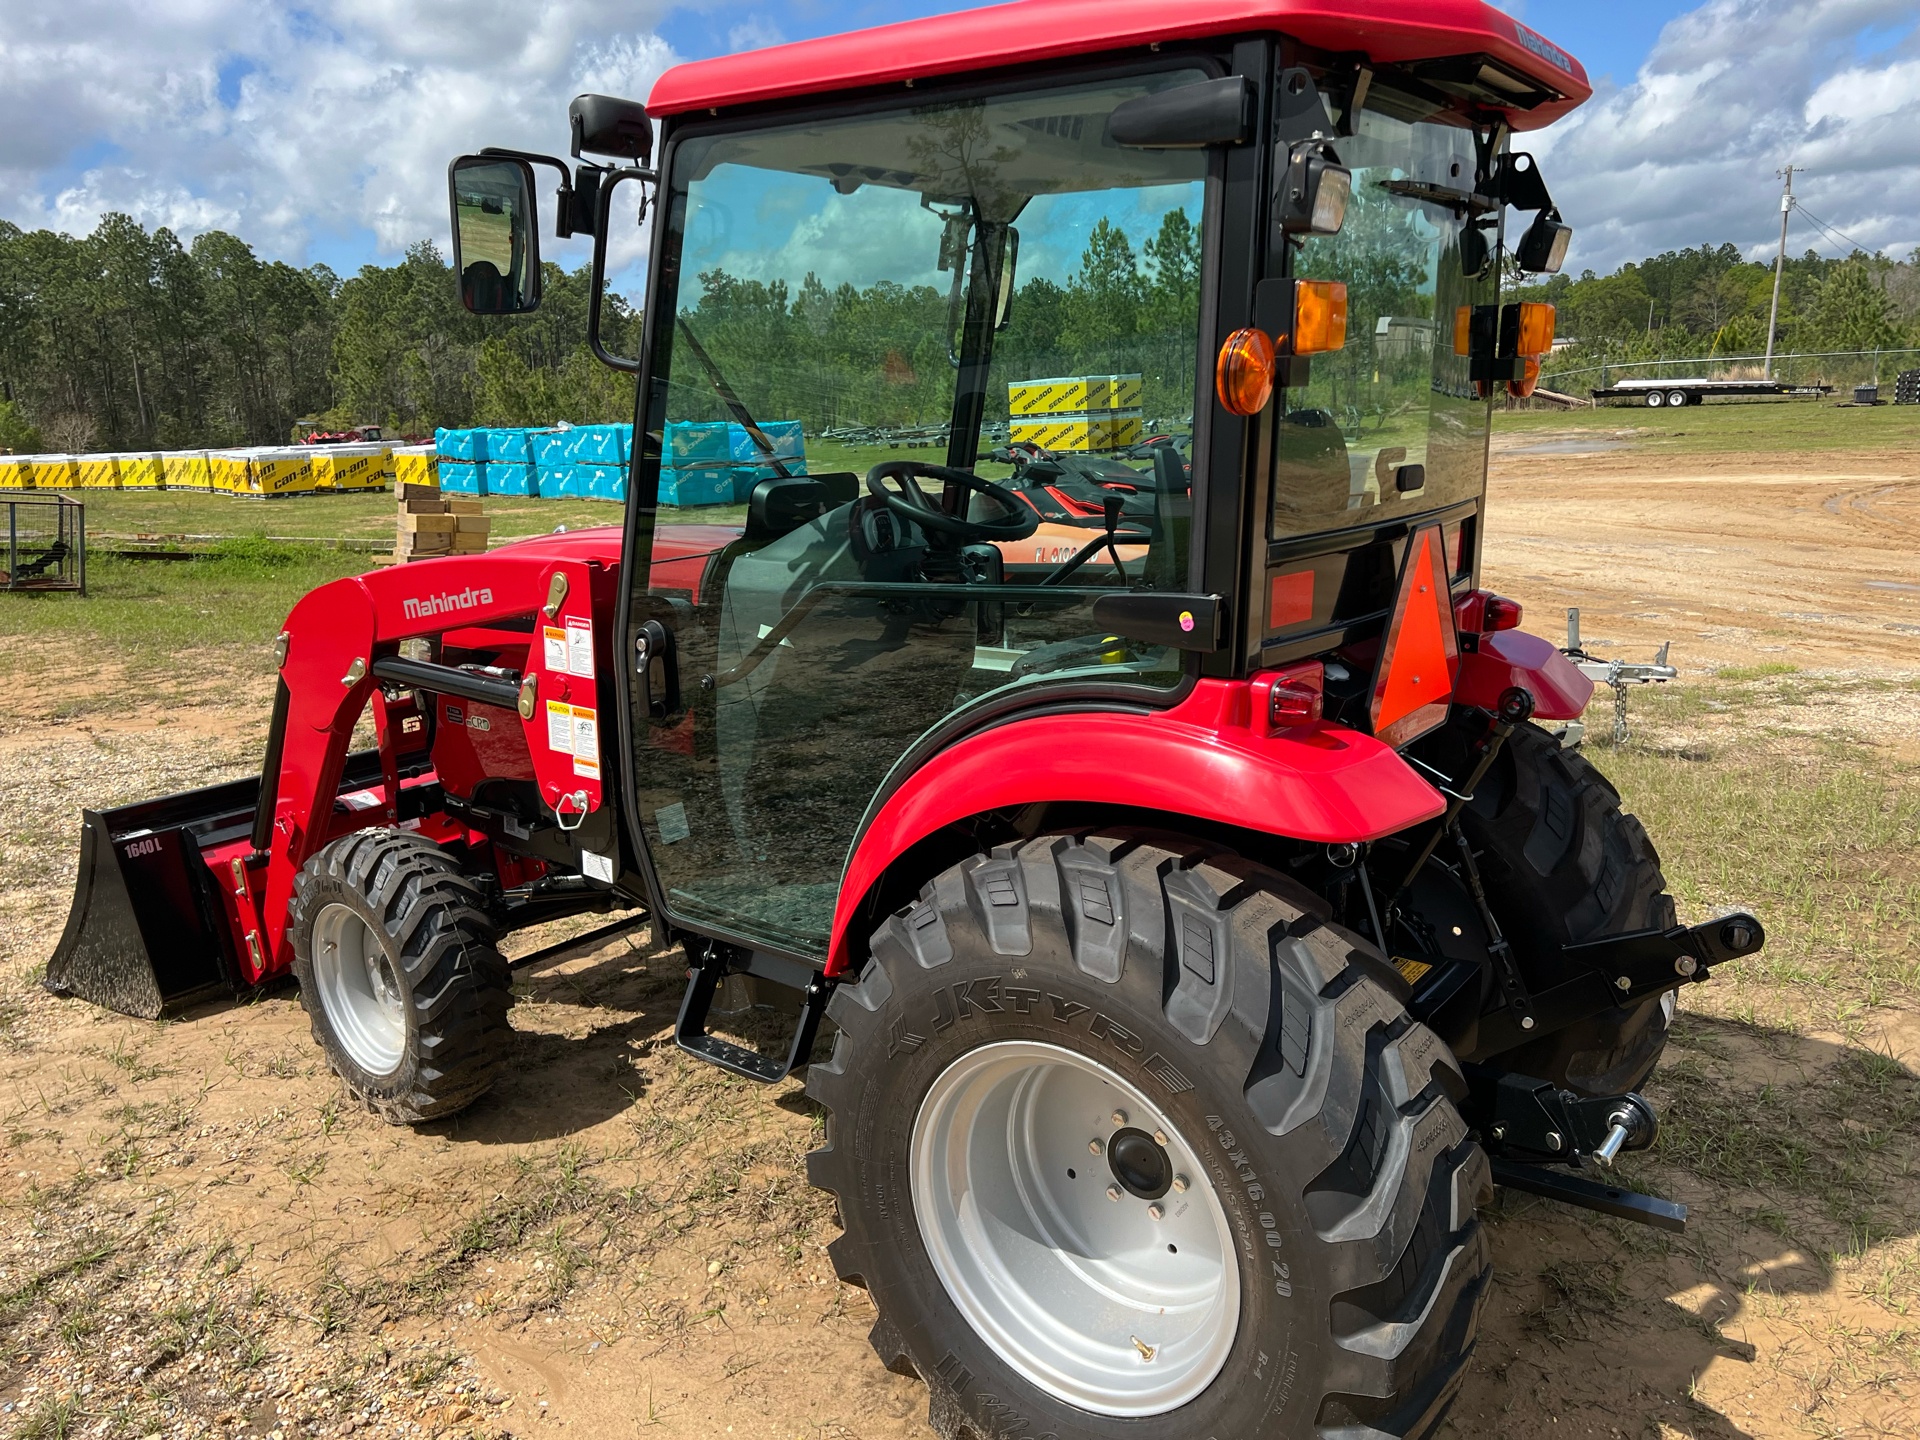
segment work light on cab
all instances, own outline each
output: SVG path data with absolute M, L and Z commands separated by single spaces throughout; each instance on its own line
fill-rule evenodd
M 1520 270 L 1530 273 L 1559 273 L 1563 266 L 1573 233 L 1573 228 L 1563 222 L 1558 211 L 1550 207 L 1541 211 L 1523 235 L 1516 249 L 1515 257 Z
M 1280 205 L 1280 227 L 1285 233 L 1330 236 L 1340 233 L 1352 194 L 1352 172 L 1340 163 L 1330 146 L 1312 145 L 1298 148 L 1292 156 L 1284 179 Z

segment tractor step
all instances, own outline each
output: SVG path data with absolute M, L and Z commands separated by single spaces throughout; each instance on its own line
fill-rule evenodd
M 769 955 L 709 943 L 694 956 L 675 1029 L 675 1042 L 681 1050 L 739 1076 L 766 1084 L 776 1083 L 806 1065 L 833 985 L 811 967 Z M 795 1027 L 784 1058 L 761 1053 L 707 1033 L 706 1020 L 720 983 L 729 974 L 748 974 L 798 990 L 800 1001 Z

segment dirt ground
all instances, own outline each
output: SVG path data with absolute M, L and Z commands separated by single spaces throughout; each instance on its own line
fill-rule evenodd
M 460 1118 L 410 1131 L 354 1110 L 325 1071 L 291 991 L 153 1026 L 51 999 L 31 983 L 67 916 L 79 812 L 253 770 L 267 707 L 263 685 L 211 685 L 190 704 L 140 702 L 70 720 L 27 672 L 56 673 L 68 698 L 115 683 L 51 641 L 13 654 L 0 719 L 0 1435 L 250 1436 L 926 1437 L 924 1388 L 883 1370 L 864 1340 L 873 1315 L 863 1292 L 834 1282 L 824 1247 L 836 1232 L 830 1201 L 806 1188 L 802 1160 L 821 1124 L 794 1082 L 764 1090 L 687 1059 L 670 1041 L 683 969 L 641 929 L 519 970 L 513 1060 L 495 1093 Z M 1690 990 L 1653 1098 L 1669 1118 L 1667 1138 L 1628 1178 L 1695 1207 L 1692 1233 L 1680 1239 L 1512 1195 L 1491 1211 L 1497 1277 L 1471 1378 L 1445 1433 L 1453 1439 L 1920 1435 L 1920 999 L 1906 986 L 1807 1004 L 1741 980 Z M 1874 682 L 1846 700 L 1920 734 L 1920 452 L 1796 457 L 1791 473 L 1757 455 L 1647 465 L 1629 450 L 1570 453 L 1536 432 L 1497 446 L 1485 579 L 1528 605 L 1530 629 L 1557 635 L 1561 607 L 1580 605 L 1591 648 L 1636 659 L 1668 639 L 1683 670 L 1780 664 Z M 1732 734 L 1741 718 L 1702 712 L 1668 730 Z M 562 937 L 516 936 L 518 954 Z

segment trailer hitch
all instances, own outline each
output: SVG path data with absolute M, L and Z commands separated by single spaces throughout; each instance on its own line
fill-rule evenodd
M 1564 1165 L 1610 1169 L 1620 1152 L 1649 1149 L 1658 1135 L 1658 1117 L 1649 1103 L 1637 1093 L 1593 1097 L 1561 1089 L 1545 1080 L 1469 1063 L 1463 1067 L 1470 1090 L 1464 1112 L 1491 1157 L 1496 1184 L 1683 1234 L 1688 1210 L 1682 1205 L 1550 1167 Z

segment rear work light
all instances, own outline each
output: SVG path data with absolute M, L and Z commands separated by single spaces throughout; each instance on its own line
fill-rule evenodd
M 1264 331 L 1249 327 L 1234 331 L 1222 346 L 1217 362 L 1216 387 L 1220 403 L 1231 414 L 1248 417 L 1258 414 L 1269 402 L 1275 382 L 1275 351 L 1273 343 Z
M 1521 603 L 1489 591 L 1475 590 L 1460 598 L 1454 606 L 1456 628 L 1462 632 L 1480 634 L 1517 628 L 1523 619 Z
M 1322 662 L 1305 662 L 1255 676 L 1253 681 L 1256 725 L 1264 718 L 1266 732 L 1318 724 L 1323 718 L 1325 671 Z
M 1409 540 L 1397 594 L 1379 656 L 1370 702 L 1370 720 L 1375 736 L 1396 750 L 1446 721 L 1459 649 L 1449 592 L 1441 529 L 1436 526 L 1417 531 Z

